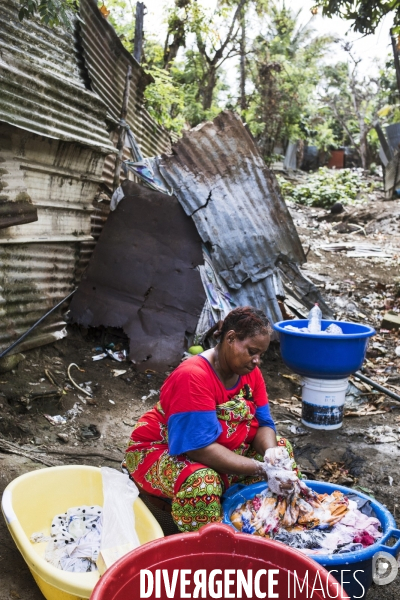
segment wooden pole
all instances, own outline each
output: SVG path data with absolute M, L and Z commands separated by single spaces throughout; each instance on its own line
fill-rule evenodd
M 134 42 L 134 50 L 133 55 L 136 60 L 140 65 L 141 62 L 142 55 L 143 35 L 143 28 L 144 12 L 145 6 L 143 2 L 137 2 L 136 7 L 135 33 Z
M 399 53 L 397 45 L 398 44 L 398 40 L 397 36 L 394 35 L 392 30 L 390 30 L 392 46 L 393 54 L 394 58 L 394 62 L 396 73 L 397 84 L 399 95 L 400 93 L 400 68 Z
M 118 153 L 116 158 L 115 165 L 113 187 L 114 191 L 119 186 L 120 182 L 120 176 L 121 166 L 123 159 L 123 152 L 126 134 L 126 130 L 122 123 L 120 126 L 118 139 L 117 146 Z M 129 98 L 130 87 L 130 83 L 132 76 L 132 68 L 130 65 L 127 70 L 123 99 L 121 110 L 121 122 L 126 120 Z

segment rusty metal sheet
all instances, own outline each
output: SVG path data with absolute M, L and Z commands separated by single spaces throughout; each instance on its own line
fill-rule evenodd
M 173 189 L 186 214 L 191 216 L 202 239 L 209 249 L 214 266 L 227 285 L 233 301 L 238 305 L 250 304 L 263 309 L 274 322 L 283 319 L 277 299 L 284 296 L 281 268 L 282 264 L 303 264 L 306 260 L 299 237 L 274 175 L 266 165 L 254 141 L 237 114 L 227 111 L 222 113 L 211 122 L 207 122 L 184 134 L 182 138 L 173 145 L 171 154 L 162 156 L 157 160 L 160 170 L 166 181 Z M 303 294 L 305 306 L 310 305 L 310 289 L 307 281 L 307 294 Z M 313 287 L 311 297 L 315 293 L 319 295 L 317 288 Z
M 8 345 L 22 334 L 46 312 L 71 292 L 75 286 L 74 273 L 76 260 L 79 253 L 79 243 L 41 243 L 0 245 L 0 350 L 4 350 Z M 65 336 L 65 322 L 61 314 L 67 309 L 65 305 L 62 310 L 49 316 L 21 345 L 16 348 L 15 352 L 52 342 Z
M 197 267 L 202 261 L 201 241 L 192 220 L 186 215 L 175 197 L 169 197 L 126 180 L 122 185 L 126 195 L 115 211 L 111 212 L 102 232 L 87 270 L 71 303 L 71 313 L 73 320 L 85 326 L 109 326 L 122 328 L 130 338 L 130 358 L 135 361 L 139 369 L 152 368 L 159 370 L 178 363 L 185 348 L 185 333 L 193 334 L 205 300 L 205 294 Z
M 91 238 L 91 214 L 94 210 L 93 199 L 98 189 L 101 179 L 104 157 L 100 152 L 89 147 L 40 136 L 0 122 L 0 201 L 15 205 L 16 211 L 20 202 L 30 203 L 37 212 L 38 220 L 0 229 L 0 244 L 10 243 L 56 241 L 73 242 Z
M 85 63 L 91 82 L 92 88 L 105 103 L 108 111 L 108 118 L 110 126 L 115 128 L 119 122 L 126 76 L 128 66 L 132 66 L 132 75 L 127 116 L 126 120 L 141 148 L 143 156 L 149 157 L 157 155 L 168 150 L 171 144 L 170 134 L 153 120 L 143 105 L 143 92 L 146 85 L 150 82 L 151 78 L 123 46 L 112 25 L 103 17 L 98 8 L 96 0 L 80 0 L 80 14 L 82 18 L 80 29 Z M 109 163 L 116 160 L 111 156 Z M 110 164 L 106 167 L 110 171 Z
M 40 135 L 81 143 L 98 149 L 104 153 L 114 152 L 106 127 L 106 106 L 99 96 L 86 87 L 86 83 L 80 69 L 80 59 L 74 34 L 61 28 L 48 28 L 34 20 L 25 19 L 21 24 L 18 18 L 19 3 L 15 0 L 3 0 L 0 5 L 0 120 Z

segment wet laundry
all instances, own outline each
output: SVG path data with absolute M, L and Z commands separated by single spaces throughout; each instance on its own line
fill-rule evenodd
M 54 516 L 50 529 L 50 537 L 37 533 L 32 534 L 31 542 L 48 542 L 45 552 L 45 559 L 54 566 L 65 571 L 79 573 L 97 570 L 96 562 L 99 553 L 102 527 L 102 510 L 100 506 L 95 505 L 69 508 L 65 513 Z
M 357 502 L 348 498 L 338 491 L 329 494 L 317 494 L 302 483 L 301 492 L 295 492 L 287 497 L 280 496 L 267 489 L 237 508 L 231 515 L 231 523 L 240 531 L 274 539 L 301 550 L 307 554 L 331 554 L 355 551 L 371 545 L 382 536 L 379 519 L 364 513 L 357 506 Z

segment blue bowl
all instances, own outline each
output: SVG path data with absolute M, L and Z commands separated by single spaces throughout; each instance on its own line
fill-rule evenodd
M 355 494 L 361 498 L 369 500 L 376 517 L 380 520 L 383 536 L 376 543 L 360 551 L 341 554 L 325 555 L 311 555 L 310 557 L 330 571 L 339 582 L 343 581 L 343 587 L 350 597 L 356 599 L 363 599 L 372 582 L 373 557 L 377 552 L 384 551 L 396 557 L 400 549 L 400 530 L 396 528 L 396 523 L 390 512 L 380 503 L 368 496 L 355 490 L 334 484 L 307 480 L 305 484 L 318 493 L 332 493 L 337 489 L 346 495 Z M 238 483 L 229 488 L 222 498 L 223 522 L 236 530 L 230 520 L 230 516 L 236 508 L 263 491 L 268 485 L 265 481 L 247 486 Z M 397 540 L 393 546 L 387 546 L 386 543 L 391 537 Z M 363 594 L 362 587 L 365 591 Z
M 308 320 L 298 319 L 278 322 L 273 327 L 280 335 L 280 342 L 282 359 L 294 372 L 304 376 L 316 379 L 342 379 L 360 369 L 364 360 L 368 342 L 368 338 L 375 334 L 375 330 L 369 326 L 348 322 L 322 320 L 322 330 L 326 329 L 332 323 L 339 325 L 345 335 L 321 335 L 290 331 L 283 328 L 290 325 L 300 328 L 307 327 Z

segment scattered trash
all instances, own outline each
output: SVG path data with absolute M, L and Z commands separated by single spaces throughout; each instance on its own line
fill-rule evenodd
M 111 399 L 109 399 L 109 403 L 112 403 L 110 404 L 115 405 L 115 402 Z
M 84 369 L 80 369 L 80 367 L 74 363 L 71 363 L 68 367 L 67 373 L 69 379 L 75 388 L 82 392 L 88 396 L 92 397 L 92 392 L 85 389 L 79 385 L 73 380 L 71 376 L 70 371 L 72 367 L 76 367 L 80 372 L 85 372 Z
M 69 439 L 69 435 L 65 433 L 60 432 L 58 433 L 57 434 L 57 438 L 59 438 L 62 442 L 67 443 L 68 443 Z
M 394 481 L 392 476 L 389 475 L 388 478 L 389 486 L 393 487 L 391 486 L 393 486 L 393 481 Z
M 365 439 L 366 443 L 375 444 L 396 443 L 400 442 L 400 427 L 394 428 L 384 425 L 386 426 L 379 426 L 371 427 L 364 431 Z
M 110 349 L 106 349 L 107 354 L 116 361 L 121 362 L 125 361 L 127 357 L 127 351 L 125 350 L 113 351 Z
M 108 355 L 108 353 L 104 352 L 102 353 L 91 357 L 93 361 L 98 361 L 103 359 L 107 357 Z
M 112 369 L 111 372 L 112 372 L 114 377 L 118 377 L 126 373 L 128 371 L 126 370 L 122 370 Z
M 66 411 L 65 416 L 70 420 L 72 420 L 77 416 L 83 411 L 83 408 L 77 403 L 75 403 L 72 408 Z
M 53 425 L 62 425 L 67 423 L 67 419 L 64 417 L 60 415 L 51 416 L 47 414 L 42 415 Z
M 142 401 L 145 401 L 159 394 L 159 391 L 152 389 L 148 392 L 150 393 L 146 396 L 142 396 Z
M 292 434 L 298 436 L 302 436 L 309 435 L 309 432 L 303 428 L 299 426 L 293 425 L 288 425 L 287 428 Z
M 373 257 L 390 258 L 400 253 L 399 249 L 388 250 L 381 247 L 368 244 L 345 242 L 340 243 L 335 243 L 319 245 L 319 248 L 327 252 L 346 252 L 347 256 L 355 258 L 357 257 L 364 258 Z
M 81 426 L 80 433 L 81 437 L 86 440 L 87 439 L 97 439 L 101 437 L 101 433 L 100 432 L 95 424 L 91 424 L 87 426 Z

